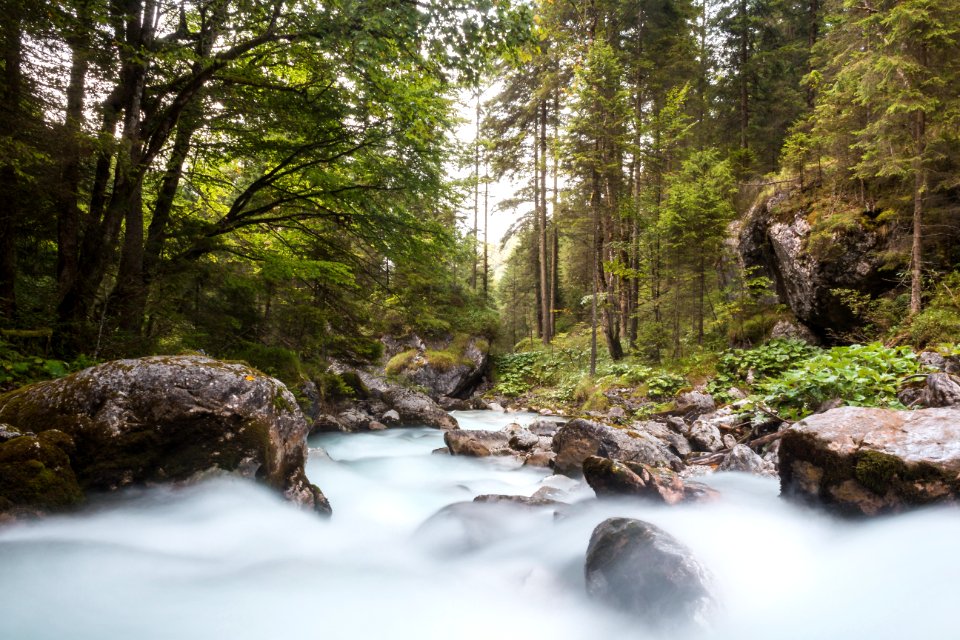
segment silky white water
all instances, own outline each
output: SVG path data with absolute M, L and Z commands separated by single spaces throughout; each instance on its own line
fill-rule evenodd
M 430 454 L 443 443 L 441 431 L 411 427 L 377 433 L 328 435 L 313 438 L 310 445 L 327 449 L 331 458 L 312 454 L 307 472 L 331 500 L 335 514 L 329 522 L 293 507 L 263 488 L 239 479 L 219 478 L 185 489 L 160 488 L 128 492 L 81 513 L 0 529 L 0 640 L 55 639 L 388 639 L 533 638 L 583 640 L 615 634 L 628 638 L 654 637 L 639 624 L 585 599 L 582 562 L 592 528 L 608 516 L 631 516 L 654 522 L 688 545 L 711 573 L 722 610 L 711 632 L 698 631 L 699 637 L 739 639 L 958 638 L 955 607 L 960 566 L 960 518 L 954 510 L 939 509 L 865 523 L 843 522 L 781 502 L 776 482 L 726 473 L 707 479 L 723 496 L 714 504 L 659 508 L 634 501 L 596 503 L 584 487 L 571 492 L 577 503 L 555 519 L 551 509 L 531 510 L 500 504 L 457 506 L 435 516 L 445 506 L 485 493 L 530 494 L 546 483 L 568 489 L 563 479 L 496 459 L 469 459 Z M 497 428 L 517 419 L 519 414 L 455 413 L 464 428 Z

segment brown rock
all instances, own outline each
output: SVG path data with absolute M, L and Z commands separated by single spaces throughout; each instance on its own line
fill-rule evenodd
M 716 492 L 702 484 L 693 482 L 685 482 L 677 473 L 665 468 L 656 468 L 642 463 L 632 462 L 620 462 L 592 455 L 583 461 L 583 471 L 586 481 L 594 490 L 598 497 L 632 495 L 654 500 L 671 505 L 686 501 L 702 501 L 717 496 Z
M 856 515 L 875 515 L 902 511 L 914 506 L 940 502 L 955 502 L 960 488 L 960 408 L 935 408 L 912 411 L 897 411 L 873 408 L 843 407 L 810 417 L 788 429 L 781 442 L 779 452 L 782 495 L 823 505 L 842 513 Z
M 475 457 L 484 457 L 492 455 L 503 455 L 512 453 L 508 446 L 510 437 L 509 433 L 505 431 L 467 430 L 458 430 L 449 430 L 444 433 L 444 441 L 452 455 L 457 455 Z

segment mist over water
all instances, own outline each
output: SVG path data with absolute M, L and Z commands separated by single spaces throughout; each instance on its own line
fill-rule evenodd
M 960 573 L 960 518 L 955 510 L 937 509 L 866 523 L 847 523 L 781 502 L 777 482 L 727 473 L 707 479 L 723 496 L 714 504 L 662 508 L 632 501 L 596 503 L 589 488 L 576 488 L 560 519 L 549 510 L 528 510 L 507 504 L 452 505 L 485 493 L 530 494 L 545 484 L 568 489 L 569 481 L 501 459 L 472 459 L 430 454 L 443 444 L 441 431 L 413 427 L 376 433 L 320 435 L 311 439 L 314 448 L 306 471 L 331 500 L 335 514 L 329 522 L 299 510 L 254 483 L 224 476 L 186 489 L 157 488 L 127 492 L 84 512 L 0 529 L 0 639 L 193 639 L 538 638 L 585 640 L 610 634 L 628 638 L 657 637 L 642 626 L 585 599 L 582 564 L 592 528 L 608 516 L 637 517 L 657 524 L 689 546 L 711 573 L 722 609 L 713 629 L 694 637 L 752 639 L 956 637 L 956 578 Z M 457 412 L 462 427 L 497 428 L 530 415 Z

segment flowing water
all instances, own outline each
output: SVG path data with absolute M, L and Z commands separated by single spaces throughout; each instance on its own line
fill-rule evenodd
M 655 636 L 636 623 L 585 599 L 582 563 L 592 527 L 610 515 L 638 517 L 659 525 L 689 546 L 711 573 L 722 609 L 712 631 L 698 631 L 695 638 L 763 639 L 958 638 L 955 607 L 960 566 L 960 519 L 953 510 L 931 510 L 869 523 L 846 523 L 780 502 L 775 481 L 722 473 L 707 480 L 723 494 L 715 504 L 665 508 L 629 501 L 596 503 L 586 488 L 572 488 L 571 499 L 581 501 L 555 519 L 550 509 L 532 511 L 501 503 L 446 507 L 484 493 L 530 494 L 545 484 L 571 490 L 569 481 L 498 459 L 477 460 L 430 454 L 443 443 L 440 431 L 409 427 L 377 433 L 324 435 L 312 438 L 313 449 L 307 472 L 329 497 L 336 513 L 329 522 L 305 513 L 250 482 L 223 477 L 184 489 L 156 488 L 125 493 L 84 512 L 0 529 L 0 640 L 279 639 L 586 639 L 600 637 L 644 638 Z M 497 428 L 524 416 L 466 411 L 455 415 L 466 428 Z

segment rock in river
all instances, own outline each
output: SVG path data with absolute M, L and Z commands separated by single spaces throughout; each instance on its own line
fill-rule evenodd
M 575 419 L 564 425 L 554 437 L 552 447 L 557 456 L 555 460 L 555 468 L 558 473 L 580 473 L 584 459 L 590 456 L 599 456 L 616 460 L 626 460 L 640 462 L 654 466 L 667 466 L 679 471 L 683 465 L 681 460 L 661 441 L 647 432 L 636 429 L 620 429 L 581 419 Z
M 284 494 L 290 500 L 328 514 L 330 506 L 320 490 L 309 482 L 304 471 L 308 425 L 291 392 L 280 382 L 245 365 L 196 356 L 154 357 L 108 362 L 60 379 L 38 383 L 0 396 L 0 421 L 43 434 L 56 428 L 76 445 L 69 460 L 81 488 L 88 490 L 110 490 L 132 484 L 188 480 L 212 468 L 252 476 Z M 7 446 L 24 439 L 15 438 Z
M 898 512 L 913 506 L 939 502 L 955 502 L 960 491 L 960 407 L 934 408 L 912 411 L 898 411 L 874 408 L 843 407 L 809 417 L 787 430 L 779 448 L 781 488 L 783 496 L 818 503 L 845 514 L 870 515 Z
M 688 549 L 669 534 L 653 525 L 639 520 L 624 518 L 611 518 L 598 525 L 593 532 L 587 552 L 585 571 L 587 592 L 591 597 L 639 618 L 650 626 L 662 628 L 681 628 L 689 625 L 700 626 L 705 625 L 714 607 L 706 572 Z
M 716 492 L 705 485 L 695 482 L 685 482 L 678 473 L 666 468 L 656 467 L 636 462 L 620 462 L 592 455 L 583 461 L 584 478 L 599 497 L 629 495 L 640 497 L 671 505 L 683 502 L 697 502 L 716 498 Z

